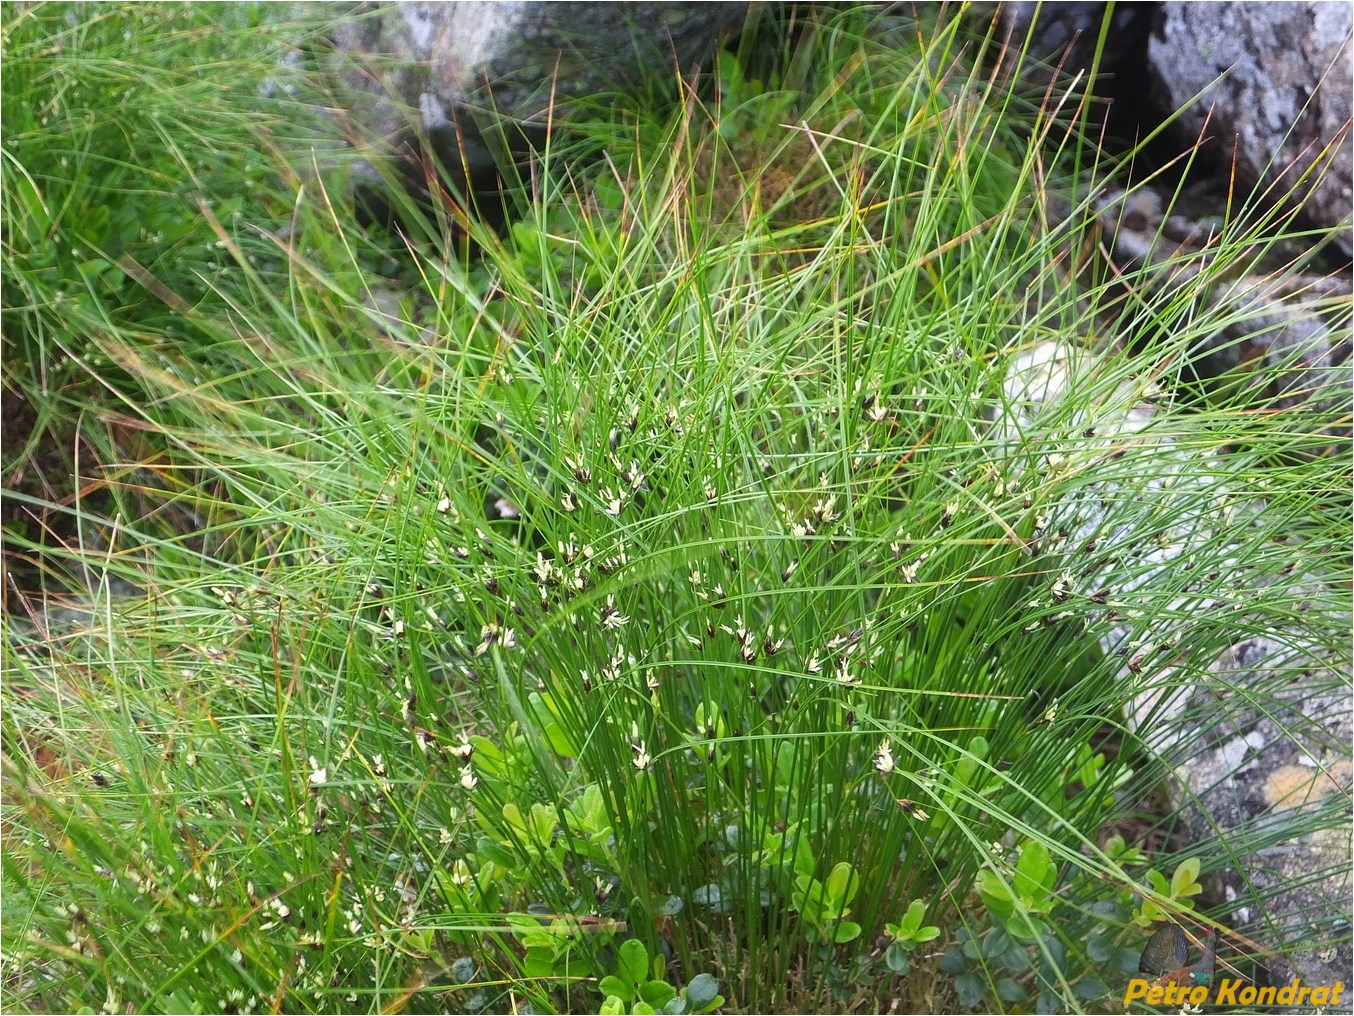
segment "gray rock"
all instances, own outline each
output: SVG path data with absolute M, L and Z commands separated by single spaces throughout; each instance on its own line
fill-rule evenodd
M 483 2 L 417 3 L 364 3 L 336 29 L 334 41 L 341 56 L 338 76 L 352 94 L 347 106 L 353 135 L 417 161 L 416 125 L 427 131 L 444 168 L 472 181 L 502 165 L 504 159 L 520 158 L 532 142 L 542 138 L 553 110 L 566 100 L 631 85 L 645 74 L 670 76 L 711 51 L 721 36 L 743 26 L 748 3 L 631 2 L 609 3 L 487 0 Z
M 1219 903 L 1264 898 L 1264 912 L 1243 902 L 1235 912 L 1238 929 L 1255 938 L 1278 937 L 1284 954 L 1262 958 L 1261 981 L 1282 986 L 1296 976 L 1313 985 L 1347 980 L 1354 958 L 1348 932 L 1348 903 L 1352 889 L 1348 824 L 1351 766 L 1348 746 L 1354 731 L 1350 708 L 1348 678 L 1321 669 L 1314 661 L 1273 638 L 1256 636 L 1239 643 L 1214 664 L 1192 694 L 1184 720 L 1174 730 L 1175 796 L 1181 803 L 1184 832 L 1196 842 L 1208 843 L 1222 831 L 1245 828 L 1268 843 L 1204 884 Z M 1327 819 L 1314 831 L 1304 831 L 1304 813 L 1321 810 L 1344 819 L 1345 829 L 1332 828 Z M 1344 901 L 1344 911 L 1331 907 L 1331 901 Z
M 1187 106 L 1180 127 L 1194 136 L 1206 131 L 1224 165 L 1234 158 L 1243 185 L 1276 185 L 1275 196 L 1295 188 L 1312 220 L 1324 227 L 1344 227 L 1338 240 L 1346 255 L 1352 250 L 1349 226 L 1354 190 L 1354 146 L 1350 138 L 1353 10 L 1348 3 L 1169 2 L 1159 5 L 1148 49 L 1150 72 L 1162 102 L 1171 109 Z
M 1216 253 L 1214 239 L 1225 225 L 1221 207 L 1210 209 L 1210 194 L 1179 193 L 1168 213 L 1159 194 L 1151 189 L 1124 190 L 1107 186 L 1098 202 L 1100 226 L 1116 271 L 1133 277 L 1138 294 L 1160 301 L 1203 298 L 1216 313 L 1207 316 L 1222 323 L 1216 330 L 1200 334 L 1193 345 L 1190 370 L 1213 389 L 1229 389 L 1251 409 L 1303 409 L 1302 426 L 1311 433 L 1327 433 L 1333 440 L 1327 451 L 1347 456 L 1350 413 L 1354 403 L 1354 376 L 1350 370 L 1349 309 L 1352 291 L 1348 276 L 1287 272 L 1284 267 L 1302 256 L 1301 248 L 1288 241 L 1267 250 L 1254 246 L 1238 254 L 1233 263 L 1250 266 L 1250 273 L 1218 273 L 1216 277 L 1206 277 Z
M 1205 378 L 1228 379 L 1249 387 L 1248 403 L 1270 409 L 1307 409 L 1306 427 L 1318 427 L 1335 440 L 1331 452 L 1347 454 L 1353 378 L 1349 369 L 1350 346 L 1347 309 L 1351 294 L 1347 280 L 1298 275 L 1281 281 L 1249 276 L 1213 292 L 1213 305 L 1227 308 L 1231 315 L 1227 324 L 1206 338 L 1192 367 Z M 1342 322 L 1331 328 L 1322 311 Z
M 1347 661 L 1328 661 L 1320 641 L 1299 626 L 1290 631 L 1242 635 L 1253 624 L 1237 613 L 1238 640 L 1194 681 L 1166 680 L 1134 665 L 1134 657 L 1174 643 L 1170 627 L 1134 621 L 1116 627 L 1101 643 L 1104 651 L 1126 659 L 1119 678 L 1136 689 L 1127 720 L 1172 770 L 1171 802 L 1188 837 L 1200 844 L 1240 834 L 1260 847 L 1205 884 L 1218 904 L 1233 903 L 1235 923 L 1270 947 L 1259 976 L 1281 986 L 1297 975 L 1310 984 L 1348 983 L 1351 868 L 1349 801 L 1354 774 L 1349 745 L 1354 729 Z M 1116 546 L 1133 539 L 1132 529 L 1109 527 L 1102 504 L 1138 499 L 1148 506 L 1167 491 L 1210 482 L 1198 472 L 1195 453 L 1152 431 L 1151 385 L 1125 384 L 1068 424 L 1073 431 L 1093 422 L 1096 435 L 1058 453 L 1058 469 L 1078 471 L 1112 444 L 1134 440 L 1160 458 L 1162 466 L 1149 480 L 1095 483 L 1065 498 L 1062 511 L 1052 513 L 1049 529 L 1064 521 L 1074 541 L 1095 535 Z M 1024 440 L 1031 422 L 1046 413 L 1057 415 L 1059 401 L 1095 376 L 1094 356 L 1069 344 L 1045 341 L 1014 358 L 1004 385 L 1006 412 L 994 421 L 993 439 L 1014 444 Z M 1197 548 L 1261 519 L 1259 513 L 1235 513 L 1218 497 L 1219 511 L 1167 542 L 1150 544 L 1127 575 L 1112 565 L 1088 584 L 1112 588 L 1122 597 L 1165 581 Z M 1220 606 L 1203 592 L 1176 600 L 1162 616 L 1178 618 Z M 1299 573 L 1288 579 L 1294 600 L 1320 591 L 1317 583 Z M 1320 810 L 1315 822 L 1303 813 Z M 1222 567 L 1245 567 L 1239 559 Z

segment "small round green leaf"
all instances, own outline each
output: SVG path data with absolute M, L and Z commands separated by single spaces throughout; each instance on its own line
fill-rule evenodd
M 695 976 L 686 986 L 685 994 L 692 1007 L 698 1010 L 702 1009 L 716 998 L 718 994 L 718 982 L 710 973 L 702 973 Z

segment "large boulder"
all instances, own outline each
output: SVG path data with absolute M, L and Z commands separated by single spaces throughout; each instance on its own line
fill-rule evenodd
M 1297 197 L 1307 196 L 1306 213 L 1318 225 L 1344 228 L 1338 242 L 1347 255 L 1351 249 L 1349 227 L 1354 190 L 1354 146 L 1351 142 L 1351 30 L 1354 25 L 1354 9 L 1348 3 L 1165 2 L 1157 10 L 1148 49 L 1150 69 L 1160 100 L 1170 109 L 1185 107 L 1181 123 L 1186 131 L 1209 136 L 1225 165 L 1234 162 L 1243 185 L 1276 185 L 1276 195 L 1295 188 Z
M 748 3 L 634 2 L 603 3 L 487 0 L 483 2 L 364 3 L 336 29 L 334 40 L 340 56 L 340 78 L 351 94 L 345 104 L 354 137 L 416 162 L 418 128 L 425 130 L 445 170 L 473 184 L 507 159 L 517 158 L 544 135 L 547 121 L 566 99 L 612 91 L 633 83 L 644 75 L 675 75 L 712 50 L 722 36 L 742 27 Z

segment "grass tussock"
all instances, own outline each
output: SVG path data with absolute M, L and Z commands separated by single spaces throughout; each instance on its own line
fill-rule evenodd
M 1077 94 L 1022 95 L 981 27 L 946 16 L 926 25 L 857 10 L 807 16 L 773 62 L 730 51 L 696 88 L 580 109 L 512 190 L 522 212 L 500 236 L 472 224 L 473 258 L 442 213 L 404 204 L 402 232 L 362 231 L 325 137 L 314 68 L 284 55 L 324 27 L 271 22 L 265 7 L 6 7 L 5 399 L 29 408 L 31 440 L 6 446 L 4 865 L 5 1005 L 35 1011 L 821 1011 L 901 1009 L 1099 1010 L 1115 1004 L 1153 918 L 1195 907 L 1198 875 L 1246 853 L 1248 842 L 1170 845 L 1170 820 L 1133 814 L 1161 783 L 1141 694 L 1168 703 L 1243 634 L 1264 632 L 1347 667 L 1347 457 L 1327 455 L 1330 408 L 1199 395 L 1187 368 L 1192 348 L 1223 325 L 1200 295 L 1223 278 L 1261 271 L 1282 222 L 1238 214 L 1184 292 L 1153 289 L 1105 269 L 1097 189 L 1116 168 L 1081 131 L 1087 109 Z M 1302 819 L 1312 829 L 1346 821 L 1328 808 Z

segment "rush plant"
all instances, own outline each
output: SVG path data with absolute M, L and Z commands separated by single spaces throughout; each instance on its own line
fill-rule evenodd
M 1145 876 L 1131 847 L 1106 835 L 1162 778 L 1146 725 L 1125 719 L 1146 690 L 1167 702 L 1243 632 L 1299 632 L 1307 650 L 1348 663 L 1346 611 L 1324 580 L 1347 572 L 1347 457 L 1329 456 L 1326 410 L 1191 397 L 1189 351 L 1220 323 L 1205 301 L 1145 295 L 1095 262 L 1099 186 L 1117 169 L 1085 136 L 1080 95 L 1025 96 L 988 62 L 997 40 L 953 11 L 919 24 L 866 9 L 813 13 L 767 62 L 750 42 L 711 79 L 664 97 L 612 97 L 577 110 L 512 190 L 523 212 L 503 236 L 470 223 L 474 247 L 399 193 L 400 233 L 359 229 L 340 164 L 318 172 L 302 106 L 267 160 L 237 132 L 255 101 L 249 47 L 216 70 L 240 87 L 211 93 L 239 116 L 210 130 L 193 118 L 195 48 L 155 47 L 154 37 L 201 42 L 231 8 L 52 8 L 6 7 L 6 297 L 27 338 L 5 381 L 77 441 L 68 496 L 36 493 L 6 464 L 6 500 L 42 524 L 6 532 L 29 571 L 4 618 L 4 1002 L 9 1008 L 206 1011 L 815 1011 L 890 1005 L 1095 1008 L 1083 953 L 1122 958 L 1136 896 L 1165 913 L 1189 893 Z M 56 145 L 84 129 L 62 86 L 91 54 L 139 82 L 176 129 L 134 131 L 139 196 L 210 266 L 132 251 L 146 276 L 117 267 L 128 225 L 113 215 L 74 257 L 65 248 L 107 179 L 94 157 L 61 164 Z M 1223 229 L 1194 295 L 1229 273 L 1258 271 L 1280 225 L 1251 215 Z M 1044 403 L 1012 383 L 1052 338 L 1095 366 Z M 48 113 L 11 146 L 11 102 Z M 1190 568 L 1164 569 L 1152 555 L 1190 536 Z M 318 99 L 320 83 L 302 69 L 291 96 Z M 1121 422 L 1148 401 L 1157 411 L 1131 435 Z M 1303 815 L 1304 829 L 1345 821 L 1328 810 Z M 141 47 L 113 60 L 133 20 Z

